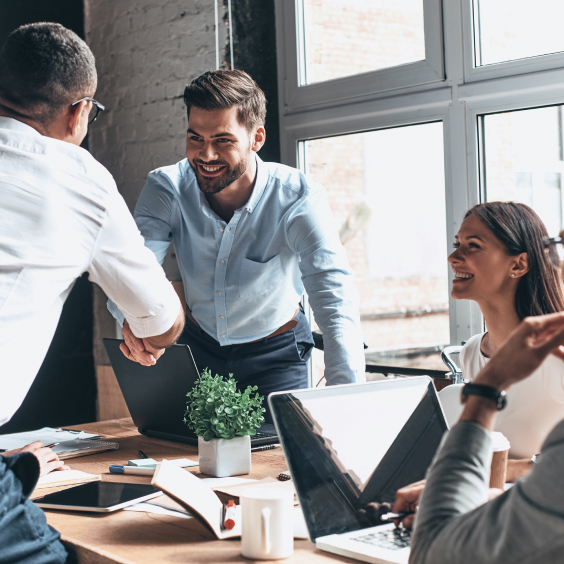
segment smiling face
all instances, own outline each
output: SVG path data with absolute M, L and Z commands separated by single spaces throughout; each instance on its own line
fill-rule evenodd
M 483 300 L 494 300 L 500 296 L 506 297 L 515 294 L 519 278 L 527 272 L 527 253 L 514 256 L 509 255 L 504 245 L 476 215 L 470 215 L 463 221 L 459 231 L 455 238 L 455 250 L 448 259 L 455 276 L 453 283 L 451 294 L 454 299 L 467 299 L 479 302 Z
M 250 132 L 237 120 L 237 107 L 213 110 L 205 110 L 193 106 L 190 110 L 186 150 L 187 157 L 195 173 L 201 191 L 208 194 L 217 194 L 235 182 L 247 172 L 253 151 L 258 151 L 264 141 L 257 143 L 257 135 L 264 137 L 264 128 L 259 127 Z

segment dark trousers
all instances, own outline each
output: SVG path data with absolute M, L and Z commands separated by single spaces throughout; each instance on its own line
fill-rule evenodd
M 47 524 L 44 512 L 27 498 L 33 490 L 39 476 L 39 465 L 37 459 L 30 453 L 22 453 L 7 457 L 0 456 L 0 564 L 63 564 L 67 559 L 67 554 L 59 539 L 60 534 Z
M 222 346 L 188 318 L 183 332 L 177 343 L 189 345 L 199 372 L 207 368 L 214 374 L 218 374 L 225 377 L 232 373 L 239 389 L 243 390 L 249 385 L 258 386 L 258 393 L 264 397 L 263 407 L 267 410 L 264 415 L 266 423 L 271 423 L 272 419 L 266 398 L 271 392 L 308 387 L 308 362 L 313 346 L 313 340 L 310 328 L 305 316 L 300 310 L 296 318 L 297 326 L 279 335 L 252 343 Z

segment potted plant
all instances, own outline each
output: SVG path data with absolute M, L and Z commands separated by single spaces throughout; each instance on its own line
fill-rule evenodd
M 222 477 L 246 474 L 251 471 L 250 438 L 265 420 L 262 414 L 266 411 L 262 406 L 263 398 L 256 393 L 257 387 L 248 386 L 244 392 L 237 390 L 235 381 L 231 373 L 227 379 L 218 375 L 212 377 L 211 372 L 206 368 L 192 390 L 187 395 L 188 399 L 184 422 L 198 435 L 199 465 L 202 473 L 217 477 Z

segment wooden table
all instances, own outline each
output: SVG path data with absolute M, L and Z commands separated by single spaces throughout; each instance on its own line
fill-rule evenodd
M 59 531 L 73 562 L 88 564 L 131 563 L 191 563 L 250 562 L 240 555 L 240 539 L 218 541 L 210 530 L 197 519 L 184 519 L 180 517 L 131 511 L 120 511 L 110 514 L 102 514 L 45 510 L 48 523 Z M 71 468 L 94 474 L 101 474 L 103 481 L 150 483 L 150 477 L 109 474 L 109 464 L 127 464 L 128 459 L 138 459 L 138 450 L 142 450 L 149 456 L 159 461 L 163 458 L 188 458 L 197 461 L 197 447 L 146 437 L 138 433 L 131 420 L 127 418 L 76 426 L 75 428 L 103 435 L 109 440 L 120 443 L 119 450 L 67 460 Z M 252 453 L 252 472 L 247 477 L 257 479 L 276 476 L 287 467 L 281 447 L 272 450 Z M 294 556 L 286 561 L 290 564 L 357 562 L 317 550 L 308 540 L 296 540 Z M 35 490 L 31 498 L 36 498 L 61 488 Z M 201 477 L 196 468 L 190 470 Z

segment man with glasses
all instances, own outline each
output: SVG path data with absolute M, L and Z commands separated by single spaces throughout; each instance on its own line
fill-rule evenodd
M 79 145 L 103 106 L 94 100 L 97 78 L 93 55 L 87 45 L 72 32 L 57 24 L 41 23 L 24 26 L 10 34 L 0 52 L 0 357 L 2 361 L 0 372 L 0 426 L 8 421 L 20 406 L 36 376 L 52 339 L 65 301 L 76 279 L 86 272 L 121 308 L 131 329 L 143 343 L 150 363 L 175 341 L 183 329 L 184 317 L 179 299 L 154 256 L 147 248 L 110 173 Z M 28 498 L 39 476 L 63 466 L 55 453 L 38 442 L 16 452 L 0 454 L 0 562 L 62 563 L 68 558 L 56 531 L 47 526 L 44 514 Z
M 463 389 L 462 396 L 465 406 L 459 421 L 447 434 L 429 471 L 424 491 L 419 483 L 398 491 L 393 510 L 400 512 L 417 511 L 411 547 L 410 564 L 538 564 L 557 564 L 564 561 L 564 480 L 564 420 L 551 431 L 542 447 L 541 454 L 536 456 L 531 473 L 495 499 L 486 503 L 491 459 L 490 431 L 494 430 L 497 411 L 506 407 L 505 390 L 532 374 L 551 353 L 564 361 L 564 311 L 555 314 L 525 318 L 472 382 Z M 543 241 L 546 253 L 554 267 L 564 276 L 564 231 L 560 237 Z

